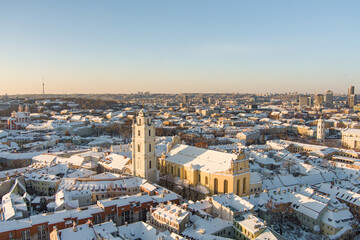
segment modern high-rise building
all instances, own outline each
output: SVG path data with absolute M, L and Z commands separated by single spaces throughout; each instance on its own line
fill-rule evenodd
M 147 115 L 144 110 L 141 110 L 135 120 L 132 127 L 132 154 L 133 176 L 139 176 L 148 180 L 151 182 L 156 182 L 157 179 L 156 174 L 156 160 L 155 147 L 156 149 L 155 140 L 155 127 L 152 121 L 152 118 Z
M 314 105 L 320 107 L 322 107 L 324 102 L 324 95 L 322 94 L 315 94 L 314 99 Z
M 350 86 L 350 88 L 348 90 L 348 98 L 347 103 L 348 107 L 352 108 L 353 107 L 357 104 L 357 98 L 356 100 L 355 90 L 354 86 Z
M 327 90 L 325 94 L 325 105 L 328 107 L 332 107 L 333 105 L 333 92 L 331 90 Z
M 353 108 L 357 103 L 356 95 L 354 94 L 352 94 L 348 96 L 348 106 L 351 108 Z
M 355 92 L 354 86 L 350 86 L 350 88 L 348 90 L 348 96 L 356 93 Z
M 300 107 L 307 106 L 311 106 L 311 97 L 310 97 L 306 95 L 299 95 L 299 105 Z

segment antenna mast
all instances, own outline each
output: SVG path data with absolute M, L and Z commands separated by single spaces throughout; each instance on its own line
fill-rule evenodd
M 44 79 L 44 75 L 43 77 L 43 81 L 42 85 L 43 89 L 43 95 L 45 95 L 45 90 L 44 85 L 45 87 Z

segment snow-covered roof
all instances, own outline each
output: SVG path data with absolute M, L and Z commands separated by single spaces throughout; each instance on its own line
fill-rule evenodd
M 162 232 L 160 232 L 148 224 L 140 221 L 141 222 L 136 222 L 131 224 L 125 225 L 118 227 L 119 233 L 121 237 L 122 238 L 126 240 L 131 239 L 159 239 L 170 240 L 177 239 L 181 240 L 186 239 L 174 233 L 170 234 L 168 231 Z
M 68 228 L 60 230 L 61 232 L 61 239 L 75 239 L 90 240 L 97 239 L 100 237 L 104 239 L 112 240 L 119 239 L 115 237 L 110 233 L 117 233 L 117 229 L 116 225 L 112 222 L 106 222 L 97 225 L 93 225 L 93 226 L 89 224 L 88 223 L 76 226 L 76 231 L 73 230 L 73 227 Z
M 178 144 L 167 154 L 166 161 L 175 163 L 183 165 L 187 167 L 191 167 L 194 169 L 209 173 L 224 172 L 231 168 L 231 161 L 238 159 L 237 155 L 200 148 L 190 146 L 182 144 Z
M 158 221 L 162 221 L 169 224 L 169 222 L 171 223 L 176 222 L 174 223 L 180 224 L 187 218 L 188 218 L 190 214 L 191 213 L 174 204 L 169 204 L 165 205 L 163 204 L 159 204 L 154 210 L 153 208 L 152 216 L 156 218 Z
M 108 168 L 121 170 L 132 160 L 124 155 L 118 154 L 113 153 L 103 158 L 99 161 L 99 164 L 107 167 Z
M 245 199 L 236 195 L 232 193 L 228 193 L 230 194 L 217 195 L 213 196 L 212 199 L 225 207 L 229 208 L 231 211 L 238 212 L 246 212 L 252 210 L 254 207 L 254 205 Z

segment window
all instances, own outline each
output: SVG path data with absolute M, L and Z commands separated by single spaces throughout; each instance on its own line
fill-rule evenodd
M 138 152 L 140 152 L 140 144 L 138 144 Z
M 151 170 L 152 165 L 151 167 L 151 161 L 149 161 L 149 167 Z
M 22 232 L 22 238 L 20 239 L 25 240 L 30 240 L 30 230 L 28 229 L 23 231 Z
M 228 193 L 228 182 L 226 179 L 224 182 L 224 193 Z
M 246 193 L 246 178 L 244 178 L 243 185 L 243 193 Z
M 95 215 L 94 218 L 94 224 L 102 223 L 101 222 L 101 215 Z
M 240 196 L 241 192 L 240 194 L 240 181 L 238 178 L 237 183 L 237 187 L 236 194 Z
M 42 226 L 38 226 L 37 231 L 38 229 L 38 240 L 45 240 L 46 238 L 46 225 L 40 225 Z
M 140 136 L 140 130 L 138 130 L 138 136 Z
M 151 130 L 149 128 L 149 136 L 151 136 Z
M 216 177 L 214 180 L 214 194 L 217 194 L 218 192 L 218 181 Z
M 152 149 L 151 148 L 151 144 L 149 144 L 149 151 L 150 153 Z
M 208 185 L 208 177 L 206 175 L 205 180 L 205 185 Z

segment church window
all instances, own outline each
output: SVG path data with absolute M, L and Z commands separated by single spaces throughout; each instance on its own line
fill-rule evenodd
M 214 194 L 217 194 L 218 192 L 218 181 L 216 177 L 214 180 Z
M 228 182 L 226 179 L 224 182 L 224 193 L 228 193 Z
M 149 136 L 151 136 L 151 130 L 149 128 Z
M 140 130 L 138 130 L 138 136 L 140 136 Z
M 140 144 L 138 144 L 138 152 L 140 152 Z
M 149 144 L 149 151 L 150 153 L 152 149 L 151 148 L 151 144 Z
M 243 185 L 243 193 L 246 193 L 246 178 L 244 178 Z
M 240 196 L 241 192 L 240 194 L 240 181 L 238 178 L 237 183 L 237 187 L 236 194 Z
M 152 165 L 151 167 L 151 161 L 149 161 L 149 167 L 151 170 Z

